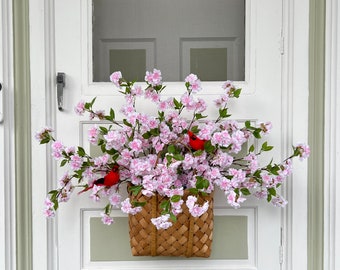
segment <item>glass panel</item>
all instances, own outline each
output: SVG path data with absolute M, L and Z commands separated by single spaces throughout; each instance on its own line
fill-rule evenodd
M 129 242 L 128 221 L 126 217 L 114 217 L 115 223 L 109 226 L 103 224 L 100 218 L 94 217 L 90 219 L 90 242 L 90 253 L 91 261 L 120 261 L 143 260 L 177 260 L 182 259 L 199 260 L 203 258 L 168 257 L 157 257 L 139 256 L 135 257 L 131 255 L 131 252 Z M 248 259 L 248 236 L 247 232 L 248 220 L 248 216 L 214 216 L 214 235 L 210 260 L 217 259 L 244 260 Z
M 217 81 L 224 80 L 227 73 L 227 48 L 201 48 L 203 49 L 197 48 L 191 48 L 190 51 L 190 72 L 195 74 L 203 81 Z
M 146 49 L 131 49 L 125 50 L 113 49 L 109 51 L 110 61 L 110 71 L 115 71 L 120 70 L 128 81 L 142 81 L 144 80 L 146 65 Z
M 109 76 L 113 71 L 122 70 L 124 78 L 144 80 L 143 75 L 140 79 L 140 72 L 157 68 L 162 71 L 164 81 L 181 81 L 190 73 L 198 73 L 202 80 L 217 81 L 223 81 L 228 79 L 236 81 L 243 81 L 245 76 L 245 0 L 110 0 L 93 0 L 93 38 L 92 42 L 93 54 L 93 82 L 108 81 Z

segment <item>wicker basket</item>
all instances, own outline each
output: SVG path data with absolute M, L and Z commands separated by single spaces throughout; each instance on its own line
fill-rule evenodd
M 183 212 L 177 216 L 177 221 L 170 228 L 166 229 L 157 230 L 155 226 L 151 223 L 150 219 L 159 216 L 161 211 L 159 206 L 163 199 L 161 195 L 147 197 L 140 194 L 137 196 L 130 195 L 130 200 L 146 201 L 147 203 L 141 212 L 135 215 L 129 215 L 130 239 L 131 250 L 133 256 L 175 256 L 198 257 L 210 257 L 213 234 L 213 193 L 198 199 L 198 203 L 202 205 L 205 201 L 209 201 L 209 210 L 201 216 L 196 218 L 191 216 L 187 207 L 183 203 Z M 185 191 L 184 200 L 189 195 L 189 191 Z

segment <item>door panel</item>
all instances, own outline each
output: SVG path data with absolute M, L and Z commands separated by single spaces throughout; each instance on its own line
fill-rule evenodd
M 250 198 L 241 209 L 235 210 L 229 208 L 223 195 L 217 192 L 215 196 L 215 214 L 217 218 L 213 255 L 209 259 L 149 258 L 131 258 L 125 245 L 124 257 L 115 254 L 114 248 L 122 245 L 114 238 L 113 229 L 126 240 L 126 227 L 112 224 L 110 228 L 98 224 L 102 204 L 95 204 L 86 196 L 74 196 L 70 202 L 60 205 L 57 221 L 58 253 L 59 269 L 193 269 L 245 269 L 276 270 L 280 269 L 279 254 L 281 230 L 281 210 L 264 203 Z M 178 96 L 185 90 L 182 82 L 175 82 L 177 78 L 182 79 L 196 63 L 198 71 L 202 70 L 200 63 L 205 48 L 212 54 L 218 51 L 211 48 L 224 48 L 221 53 L 227 56 L 234 55 L 237 38 L 216 33 L 209 35 L 202 30 L 191 36 L 184 34 L 173 38 L 171 47 L 175 47 L 178 55 L 174 63 L 167 60 L 161 61 L 164 55 L 158 52 L 159 40 L 148 32 L 143 33 L 137 29 L 133 36 L 130 36 L 131 24 L 124 32 L 124 23 L 117 29 L 127 35 L 108 36 L 103 35 L 101 43 L 98 47 L 106 52 L 98 58 L 105 64 L 92 63 L 95 52 L 92 46 L 92 40 L 96 40 L 92 35 L 92 0 L 76 1 L 57 0 L 55 4 L 56 36 L 56 63 L 57 71 L 66 72 L 63 111 L 57 112 L 57 136 L 66 145 L 81 145 L 88 151 L 93 151 L 87 140 L 87 130 L 94 123 L 75 115 L 73 109 L 78 100 L 90 100 L 97 95 L 96 107 L 107 111 L 111 106 L 118 108 L 125 99 L 115 91 L 111 83 L 95 81 L 105 81 L 105 71 L 110 75 L 110 68 L 123 50 L 135 50 L 137 56 L 142 48 L 146 60 L 140 62 L 150 70 L 155 65 L 161 69 L 164 75 L 170 73 L 165 95 Z M 230 108 L 234 119 L 241 122 L 250 118 L 253 122 L 270 121 L 274 124 L 274 129 L 269 139 L 270 143 L 277 146 L 274 154 L 277 161 L 281 156 L 281 133 L 280 129 L 282 112 L 280 102 L 272 102 L 281 98 L 281 52 L 280 48 L 282 20 L 282 11 L 281 0 L 245 1 L 245 35 L 244 64 L 239 64 L 236 69 L 232 62 L 226 65 L 226 70 L 235 69 L 235 73 L 242 74 L 242 65 L 244 70 L 244 75 L 238 75 L 240 79 L 237 83 L 243 90 L 241 97 L 237 102 L 231 103 Z M 201 95 L 209 104 L 218 97 L 222 90 L 220 81 L 204 81 Z M 224 0 L 201 1 L 207 5 L 220 5 Z M 232 224 L 240 229 L 238 236 L 229 232 Z M 137 11 L 143 13 L 149 1 L 145 0 Z M 117 210 L 117 214 L 123 225 L 126 218 Z M 166 11 L 172 1 L 162 1 Z M 175 72 L 168 71 L 167 64 L 173 64 Z M 227 251 L 238 242 L 238 249 L 231 248 L 234 253 Z M 102 66 L 97 73 L 91 67 Z M 62 170 L 58 170 L 58 178 L 63 174 Z M 165 29 L 160 29 L 161 33 L 166 34 Z M 122 117 L 116 109 L 118 119 Z M 111 1 L 120 4 L 125 1 Z M 97 236 L 102 239 L 108 241 L 98 241 Z M 174 10 L 168 14 L 173 17 Z M 126 1 L 125 5 L 134 2 Z

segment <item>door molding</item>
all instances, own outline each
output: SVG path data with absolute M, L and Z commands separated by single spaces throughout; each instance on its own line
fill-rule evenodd
M 55 52 L 54 9 L 54 0 L 29 0 L 29 6 L 30 14 L 35 14 L 30 19 L 31 30 L 30 33 L 30 58 L 35 60 L 30 62 L 31 78 L 31 109 L 31 116 L 34 120 L 31 124 L 32 135 L 46 126 L 55 127 L 56 97 L 57 99 L 56 90 Z M 43 205 L 43 201 L 48 191 L 55 187 L 55 186 L 56 164 L 51 158 L 50 148 L 42 147 L 33 137 L 32 142 L 32 152 L 35 156 L 32 160 L 32 191 L 34 191 L 32 198 L 32 207 L 33 211 L 32 226 L 33 240 L 32 242 L 33 270 L 54 270 L 58 269 L 57 260 L 58 262 L 56 231 L 56 224 L 55 220 L 46 220 L 42 213 Z
M 340 260 L 339 256 L 340 248 L 340 234 L 338 230 L 340 222 L 340 205 L 338 197 L 340 190 L 340 179 L 338 169 L 340 162 L 340 145 L 339 141 L 340 135 L 339 125 L 340 117 L 340 97 L 339 93 L 340 81 L 340 52 L 340 6 L 337 0 L 326 0 L 326 27 L 325 50 L 325 100 L 324 153 L 324 215 L 324 269 L 335 270 L 340 268 Z
M 0 35 L 0 52 L 2 61 L 0 61 L 1 67 L 0 71 L 3 95 L 3 109 L 4 121 L 0 123 L 1 141 L 1 147 L 3 147 L 1 154 L 1 174 L 4 178 L 0 182 L 0 237 L 2 240 L 0 244 L 0 268 L 11 270 L 17 269 L 16 254 L 17 247 L 16 242 L 16 220 L 15 183 L 16 179 L 15 166 L 15 152 L 14 121 L 14 84 L 13 61 L 13 8 L 11 0 L 2 0 L 0 3 L 0 16 L 1 20 L 0 24 L 1 30 Z
M 283 108 L 287 108 L 282 115 L 283 119 L 282 134 L 284 139 L 282 149 L 288 151 L 282 155 L 286 157 L 292 144 L 300 142 L 308 142 L 308 96 L 309 92 L 308 83 L 309 74 L 308 74 L 309 18 L 309 0 L 294 1 L 294 0 L 283 1 L 283 27 L 282 31 L 283 39 L 283 65 L 282 88 L 283 93 L 282 98 Z M 282 269 L 307 269 L 307 189 L 308 185 L 307 178 L 307 162 L 296 164 L 298 161 L 293 161 L 296 165 L 294 172 L 284 191 L 287 199 L 289 203 L 283 211 L 282 252 Z
M 30 75 L 29 64 L 30 60 L 29 49 L 29 19 L 28 0 L 23 1 L 13 1 L 13 36 L 14 78 L 14 125 L 15 147 L 15 193 L 16 234 L 16 262 L 18 270 L 28 269 L 32 269 L 32 224 L 31 220 L 32 216 L 31 198 L 32 194 L 31 189 L 31 134 L 30 125 L 31 121 L 30 94 Z
M 309 66 L 309 75 L 310 73 L 309 84 L 310 93 L 309 100 L 309 107 L 314 109 L 309 109 L 309 144 L 312 150 L 312 153 L 309 159 L 308 196 L 308 269 L 313 270 L 323 269 L 323 238 L 324 226 L 323 222 L 324 208 L 324 181 L 320 181 L 324 176 L 324 130 L 319 128 L 325 124 L 324 114 L 325 108 L 325 72 L 325 12 L 326 0 L 310 0 L 310 34 L 309 57 L 310 61 Z

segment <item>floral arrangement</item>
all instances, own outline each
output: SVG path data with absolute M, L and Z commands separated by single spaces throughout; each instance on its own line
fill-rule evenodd
M 218 116 L 213 120 L 204 114 L 208 105 L 195 94 L 201 90 L 201 83 L 196 75 L 191 74 L 185 78 L 185 92 L 180 99 L 172 98 L 162 99 L 161 93 L 165 89 L 160 71 L 155 69 L 151 72 L 146 72 L 145 80 L 147 85 L 145 89 L 133 82 L 125 81 L 120 71 L 112 73 L 110 79 L 125 97 L 126 103 L 120 108 L 125 118 L 121 121 L 115 120 L 115 111 L 112 107 L 107 115 L 103 110 L 94 110 L 95 97 L 91 102 L 81 101 L 74 109 L 79 116 L 89 112 L 90 119 L 103 119 L 104 126 L 95 125 L 88 130 L 89 143 L 100 146 L 102 156 L 92 157 L 81 147 L 67 147 L 53 137 L 51 128 L 45 128 L 35 136 L 41 144 L 51 143 L 53 157 L 60 161 L 60 166 L 68 166 L 69 170 L 59 181 L 59 188 L 50 191 L 45 203 L 45 214 L 48 218 L 54 216 L 60 202 L 67 202 L 75 188 L 80 188 L 79 194 L 87 192 L 94 201 L 107 200 L 107 204 L 102 214 L 102 223 L 109 224 L 115 222 L 110 215 L 112 208 L 119 208 L 125 213 L 133 215 L 140 212 L 145 202 L 132 201 L 128 198 L 122 198 L 119 191 L 123 183 L 127 183 L 129 191 L 135 195 L 141 193 L 146 196 L 155 196 L 157 193 L 167 198 L 160 206 L 163 211 L 159 217 L 152 219 L 152 223 L 159 229 L 166 229 L 176 221 L 176 216 L 182 212 L 182 205 L 186 204 L 192 216 L 197 217 L 203 214 L 208 208 L 208 201 L 202 205 L 197 204 L 198 196 L 204 196 L 219 187 L 225 194 L 227 202 L 233 207 L 239 208 L 249 195 L 266 200 L 275 206 L 284 207 L 288 202 L 276 191 L 292 171 L 292 158 L 297 157 L 303 159 L 309 156 L 310 150 L 306 144 L 299 144 L 293 147 L 292 155 L 280 163 L 270 162 L 264 166 L 260 166 L 259 157 L 263 152 L 270 151 L 274 147 L 265 142 L 258 146 L 255 142 L 270 131 L 272 126 L 270 122 L 253 125 L 249 120 L 242 124 L 230 119 L 227 106 L 228 102 L 231 98 L 239 98 L 241 90 L 228 81 L 222 85 L 223 93 L 215 102 Z M 142 96 L 157 105 L 158 114 L 153 116 L 137 111 L 136 104 Z M 185 188 L 191 192 L 184 202 L 183 195 Z M 190 112 L 191 118 L 187 119 L 183 116 L 183 111 Z M 241 149 L 247 147 L 246 153 L 241 157 Z

